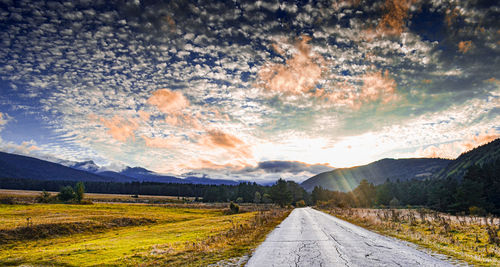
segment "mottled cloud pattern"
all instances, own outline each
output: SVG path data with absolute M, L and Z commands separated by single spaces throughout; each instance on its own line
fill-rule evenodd
M 271 63 L 267 64 L 260 69 L 259 74 L 262 86 L 269 90 L 270 90 L 287 94 L 307 94 L 318 84 L 322 73 L 322 64 L 323 58 L 319 55 L 311 51 L 311 46 L 307 43 L 312 39 L 307 36 L 302 36 L 300 40 L 296 42 L 292 57 L 286 60 L 284 64 Z M 273 48 L 282 55 L 284 55 L 283 50 L 277 45 L 273 43 Z
M 152 105 L 156 106 L 160 111 L 166 114 L 176 114 L 178 113 L 188 106 L 189 106 L 189 102 L 184 96 L 181 92 L 177 92 L 171 91 L 167 89 L 161 89 L 154 92 L 147 102 Z
M 269 180 L 281 177 L 300 180 L 330 168 L 359 165 L 386 157 L 453 157 L 500 135 L 500 30 L 498 22 L 500 6 L 494 1 L 477 4 L 471 1 L 365 0 L 290 2 L 245 0 L 205 2 L 185 1 L 37 1 L 0 1 L 0 150 L 74 160 L 92 159 L 101 165 L 124 166 L 142 166 L 162 173 L 208 175 L 220 178 Z
M 138 129 L 139 125 L 135 119 L 127 119 L 116 116 L 112 117 L 114 118 L 109 119 L 103 118 L 99 118 L 99 120 L 107 129 L 107 133 L 113 138 L 121 142 L 125 142 L 129 139 L 135 140 L 135 135 L 134 131 Z

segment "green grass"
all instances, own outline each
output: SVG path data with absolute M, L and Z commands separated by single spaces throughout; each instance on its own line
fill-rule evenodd
M 84 205 L 36 204 L 34 205 L 0 205 L 0 234 L 15 235 L 19 229 L 38 231 L 37 226 L 42 225 L 56 227 L 63 225 L 88 225 L 93 226 L 72 231 L 54 231 L 54 235 L 46 235 L 39 238 L 35 235 L 23 239 L 10 236 L 12 240 L 0 245 L 0 265 L 15 265 L 24 264 L 72 266 L 119 265 L 202 265 L 233 257 L 242 256 L 262 240 L 267 232 L 274 228 L 286 215 L 286 211 L 251 212 L 232 215 L 225 215 L 223 210 L 215 209 L 181 208 L 131 204 L 104 204 Z M 133 223 L 116 224 L 116 220 L 122 220 Z M 26 225 L 28 216 L 32 225 Z M 139 219 L 139 224 L 135 223 Z

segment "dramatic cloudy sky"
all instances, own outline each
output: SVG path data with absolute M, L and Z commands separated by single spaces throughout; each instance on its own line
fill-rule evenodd
M 363 164 L 386 157 L 456 157 L 462 152 L 500 136 L 500 4 L 496 1 L 402 0 L 368 1 L 361 0 L 276 2 L 272 1 L 109 1 L 89 0 L 58 2 L 50 1 L 1 0 L 0 8 L 0 150 L 42 157 L 75 160 L 92 159 L 101 165 L 120 166 L 142 166 L 158 172 L 174 174 L 205 173 L 219 177 L 267 179 L 278 176 L 299 180 L 332 167 L 343 167 Z

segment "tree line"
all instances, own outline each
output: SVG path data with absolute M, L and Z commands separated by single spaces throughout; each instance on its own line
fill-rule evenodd
M 430 208 L 439 211 L 453 213 L 463 213 L 479 215 L 484 215 L 488 213 L 500 215 L 500 159 L 492 163 L 481 166 L 473 165 L 468 168 L 465 175 L 462 179 L 455 179 L 449 178 L 445 179 L 413 180 L 392 182 L 388 180 L 383 184 L 375 186 L 365 180 L 361 181 L 360 186 L 349 192 L 330 191 L 319 187 L 315 187 L 311 196 L 313 203 L 320 205 L 343 207 L 391 207 L 418 206 Z
M 213 185 L 174 183 L 134 182 L 121 183 L 119 182 L 83 182 L 86 192 L 93 193 L 123 194 L 138 195 L 156 195 L 186 197 L 194 197 L 196 201 L 211 202 L 228 202 L 232 201 L 238 203 L 275 203 L 281 206 L 285 206 L 289 205 L 300 206 L 311 205 L 310 195 L 298 184 L 292 181 L 286 181 L 280 178 L 273 186 L 264 186 L 256 183 L 244 182 L 237 185 Z M 7 189 L 60 191 L 65 193 L 65 195 L 72 195 L 70 188 L 75 188 L 78 182 L 74 181 L 54 180 L 41 180 L 10 178 L 0 178 L 0 188 Z

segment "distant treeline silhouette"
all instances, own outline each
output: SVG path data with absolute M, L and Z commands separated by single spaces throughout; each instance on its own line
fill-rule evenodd
M 118 183 L 120 182 L 83 182 L 87 193 L 93 193 L 122 194 L 139 195 L 156 195 L 186 197 L 194 197 L 203 202 L 227 202 L 232 201 L 242 203 L 275 203 L 282 206 L 289 205 L 303 205 L 310 204 L 310 195 L 299 185 L 292 181 L 285 181 L 281 179 L 272 186 L 263 186 L 255 183 L 245 182 L 235 185 L 214 185 L 192 184 L 168 183 L 142 182 Z M 7 189 L 58 191 L 62 188 L 69 186 L 74 187 L 78 181 L 50 180 L 41 180 L 10 178 L 0 178 L 0 188 Z

